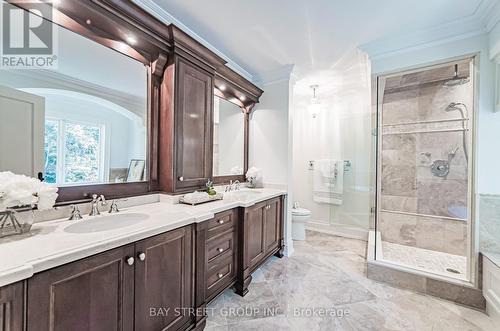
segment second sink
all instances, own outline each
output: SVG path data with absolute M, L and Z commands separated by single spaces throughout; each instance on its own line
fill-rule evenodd
M 81 220 L 76 223 L 70 225 L 64 229 L 65 232 L 72 233 L 89 233 L 105 231 L 129 226 L 136 224 L 145 220 L 149 218 L 149 215 L 140 213 L 124 213 L 122 214 L 118 214 L 96 217 L 97 218 L 87 219 Z

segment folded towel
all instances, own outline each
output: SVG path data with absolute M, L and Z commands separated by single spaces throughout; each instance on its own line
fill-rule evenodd
M 336 160 L 324 159 L 322 160 L 316 160 L 313 175 L 313 200 L 320 203 L 326 203 L 339 205 L 342 204 L 343 194 L 344 160 Z

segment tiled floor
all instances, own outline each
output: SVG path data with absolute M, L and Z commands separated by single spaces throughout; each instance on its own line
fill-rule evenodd
M 489 318 L 481 312 L 453 304 L 449 302 L 399 289 L 370 280 L 366 278 L 365 242 L 313 232 L 307 232 L 307 241 L 294 243 L 295 253 L 292 257 L 280 259 L 274 257 L 256 272 L 248 294 L 242 298 L 228 290 L 213 302 L 209 307 L 209 317 L 206 330 L 257 330 L 261 331 L 294 330 L 302 331 L 329 330 L 454 330 L 500 330 L 499 326 L 494 326 Z
M 465 256 L 456 255 L 410 246 L 403 245 L 382 241 L 382 248 L 383 260 L 393 263 L 430 272 L 436 274 L 463 280 L 467 280 L 467 261 Z M 459 272 L 458 274 L 447 271 L 448 267 Z

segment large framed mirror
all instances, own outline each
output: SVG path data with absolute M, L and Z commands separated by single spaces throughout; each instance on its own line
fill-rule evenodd
M 241 182 L 245 182 L 245 175 L 249 167 L 249 136 L 250 114 L 254 106 L 258 103 L 263 91 L 258 87 L 226 67 L 222 67 L 216 73 L 214 85 L 214 101 L 213 110 L 214 114 L 213 129 L 213 181 L 217 184 L 223 184 L 238 180 Z
M 95 11 L 94 4 L 71 1 L 61 4 L 61 8 L 54 8 L 55 12 L 73 17 L 54 15 L 54 19 L 63 17 L 60 23 L 37 16 L 13 0 L 15 5 L 2 2 L 2 6 L 10 6 L 13 10 L 22 11 L 33 21 L 42 20 L 45 25 L 50 24 L 50 29 L 55 31 L 53 53 L 57 65 L 33 68 L 1 67 L 0 72 L 0 170 L 36 177 L 60 188 L 60 201 L 84 199 L 95 192 L 115 197 L 147 192 L 152 189 L 150 172 L 157 160 L 151 148 L 155 128 L 152 124 L 158 100 L 151 100 L 153 81 L 151 67 L 154 63 L 146 57 L 150 55 L 143 48 L 140 53 L 134 48 L 138 38 L 137 29 L 124 27 L 118 32 L 128 36 L 120 38 L 117 31 L 102 30 L 100 24 L 105 24 L 104 17 L 117 18 L 107 11 Z M 82 23 L 75 20 L 83 16 Z M 143 39 L 143 46 L 150 47 Z M 128 190 L 122 185 L 130 185 Z
M 245 153 L 246 132 L 246 116 L 244 109 L 234 103 L 216 95 L 214 97 L 213 154 L 213 177 L 216 179 L 220 178 L 229 179 L 241 179 L 244 175 L 247 169 Z

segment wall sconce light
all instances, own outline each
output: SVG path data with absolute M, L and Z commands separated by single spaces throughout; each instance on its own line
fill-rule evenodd
M 316 95 L 316 89 L 320 86 L 318 85 L 311 85 L 310 87 L 313 91 L 313 96 L 311 100 L 311 104 L 308 106 L 308 110 L 312 117 L 315 118 L 318 116 L 321 111 L 321 105 L 317 96 Z

